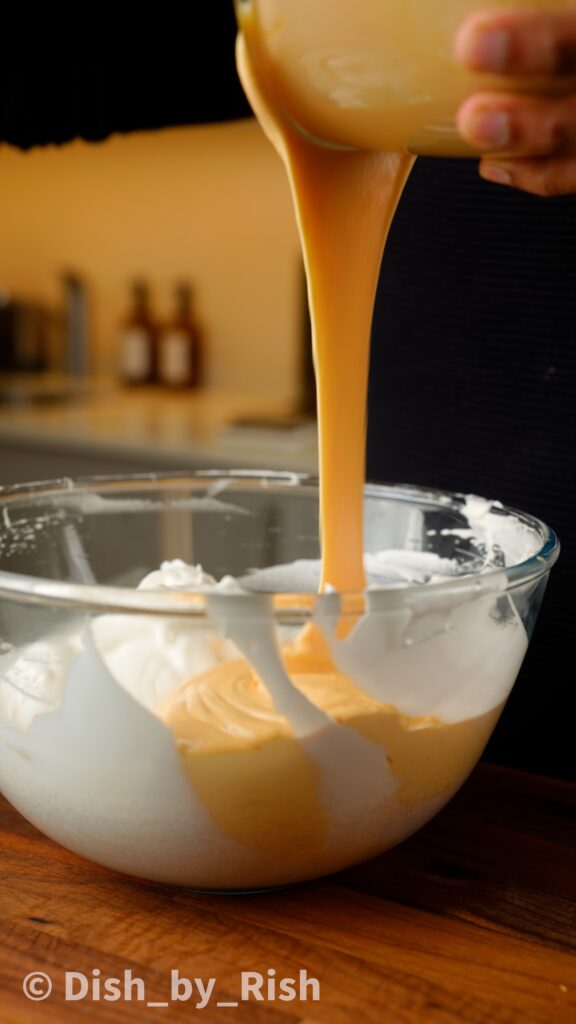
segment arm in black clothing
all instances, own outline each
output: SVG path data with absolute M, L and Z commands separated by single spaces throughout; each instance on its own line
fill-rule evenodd
M 0 54 L 0 141 L 25 149 L 53 143 L 62 144 L 77 138 L 98 142 L 113 133 L 236 119 L 252 115 L 235 70 L 234 47 L 236 24 L 231 0 L 209 0 L 209 3 L 176 10 L 165 6 L 161 17 L 147 23 L 142 13 L 132 31 L 121 33 L 113 22 L 98 33 L 83 25 L 67 40 L 65 30 L 70 31 L 70 17 L 54 15 L 44 26 L 34 19 L 33 28 L 14 24 L 3 25 L 4 53 Z

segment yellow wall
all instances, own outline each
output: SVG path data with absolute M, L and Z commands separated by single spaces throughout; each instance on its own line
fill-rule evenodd
M 103 144 L 74 143 L 59 149 L 53 147 L 24 154 L 4 146 L 0 150 L 0 284 L 22 295 L 37 296 L 51 301 L 60 299 L 59 270 L 68 266 L 86 274 L 91 286 L 95 370 L 106 373 L 115 365 L 117 326 L 127 307 L 129 282 L 136 274 L 151 279 L 158 312 L 165 317 L 169 313 L 172 282 L 185 276 L 197 285 L 198 309 L 206 328 L 209 383 L 221 386 L 292 391 L 297 374 L 300 284 L 297 242 L 287 185 L 280 162 L 253 122 L 188 128 L 113 137 Z

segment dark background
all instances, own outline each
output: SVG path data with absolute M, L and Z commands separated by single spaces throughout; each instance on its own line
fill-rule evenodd
M 536 771 L 575 778 L 574 681 L 571 632 L 576 623 L 575 579 L 576 575 L 576 197 L 541 199 L 482 182 L 472 161 L 418 160 L 395 218 L 382 271 L 374 320 L 369 403 L 367 476 L 481 494 L 537 515 L 556 530 L 562 542 L 561 558 L 551 574 L 545 601 L 523 669 L 485 756 L 496 761 Z
M 553 525 L 563 541 L 563 554 L 553 573 L 535 637 L 511 699 L 485 756 L 516 767 L 574 778 L 574 738 L 572 711 L 575 674 L 571 634 L 576 625 L 574 582 L 576 568 L 576 197 L 538 199 L 481 182 L 472 162 L 421 159 L 411 176 L 391 233 L 375 311 L 368 417 L 368 476 L 483 494 L 533 513 Z M 35 20 L 34 38 L 22 27 L 4 26 L 4 40 L 11 39 L 0 65 L 0 140 L 22 148 L 69 141 L 78 136 L 97 142 L 116 132 L 231 119 L 250 114 L 235 73 L 233 53 L 235 26 L 231 6 L 227 0 L 197 14 L 164 7 L 161 24 L 141 20 L 128 33 L 108 24 L 72 23 L 51 13 L 44 25 Z

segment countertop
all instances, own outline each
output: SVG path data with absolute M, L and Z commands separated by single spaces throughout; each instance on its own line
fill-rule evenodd
M 263 468 L 317 473 L 317 441 L 315 423 L 297 420 L 290 415 L 290 402 L 286 397 L 226 390 L 204 390 L 199 392 L 173 391 L 157 388 L 120 388 L 107 381 L 94 381 L 66 399 L 57 400 L 58 388 L 48 379 L 38 382 L 36 402 L 0 403 L 0 445 L 31 445 L 40 450 L 75 452 L 136 459 L 157 460 L 159 464 L 171 463 L 200 467 Z
M 328 879 L 266 894 L 234 895 L 197 894 L 121 877 L 72 855 L 43 837 L 0 799 L 0 1017 L 2 1024 L 92 1021 L 195 1021 L 196 991 L 191 1002 L 148 1008 L 145 1002 L 92 1000 L 63 1001 L 63 972 L 75 971 L 89 978 L 124 978 L 124 970 L 144 981 L 146 1002 L 163 1002 L 168 996 L 172 969 L 188 978 L 217 979 L 214 994 L 198 1020 L 258 1024 L 571 1024 L 576 1020 L 576 785 L 481 764 L 452 803 L 422 831 L 389 853 Z M 217 1008 L 216 1002 L 238 1000 L 241 971 L 266 973 L 273 968 L 280 977 L 298 977 L 301 969 L 320 982 L 320 1001 L 253 1001 Z M 34 1004 L 22 995 L 22 979 L 35 970 L 45 972 L 55 982 L 52 996 Z

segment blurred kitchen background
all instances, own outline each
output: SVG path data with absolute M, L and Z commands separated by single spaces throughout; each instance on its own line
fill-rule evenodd
M 317 470 L 313 383 L 303 274 L 288 188 L 281 163 L 254 122 L 136 133 L 95 144 L 81 142 L 23 152 L 0 146 L 0 484 L 79 474 L 210 467 Z

